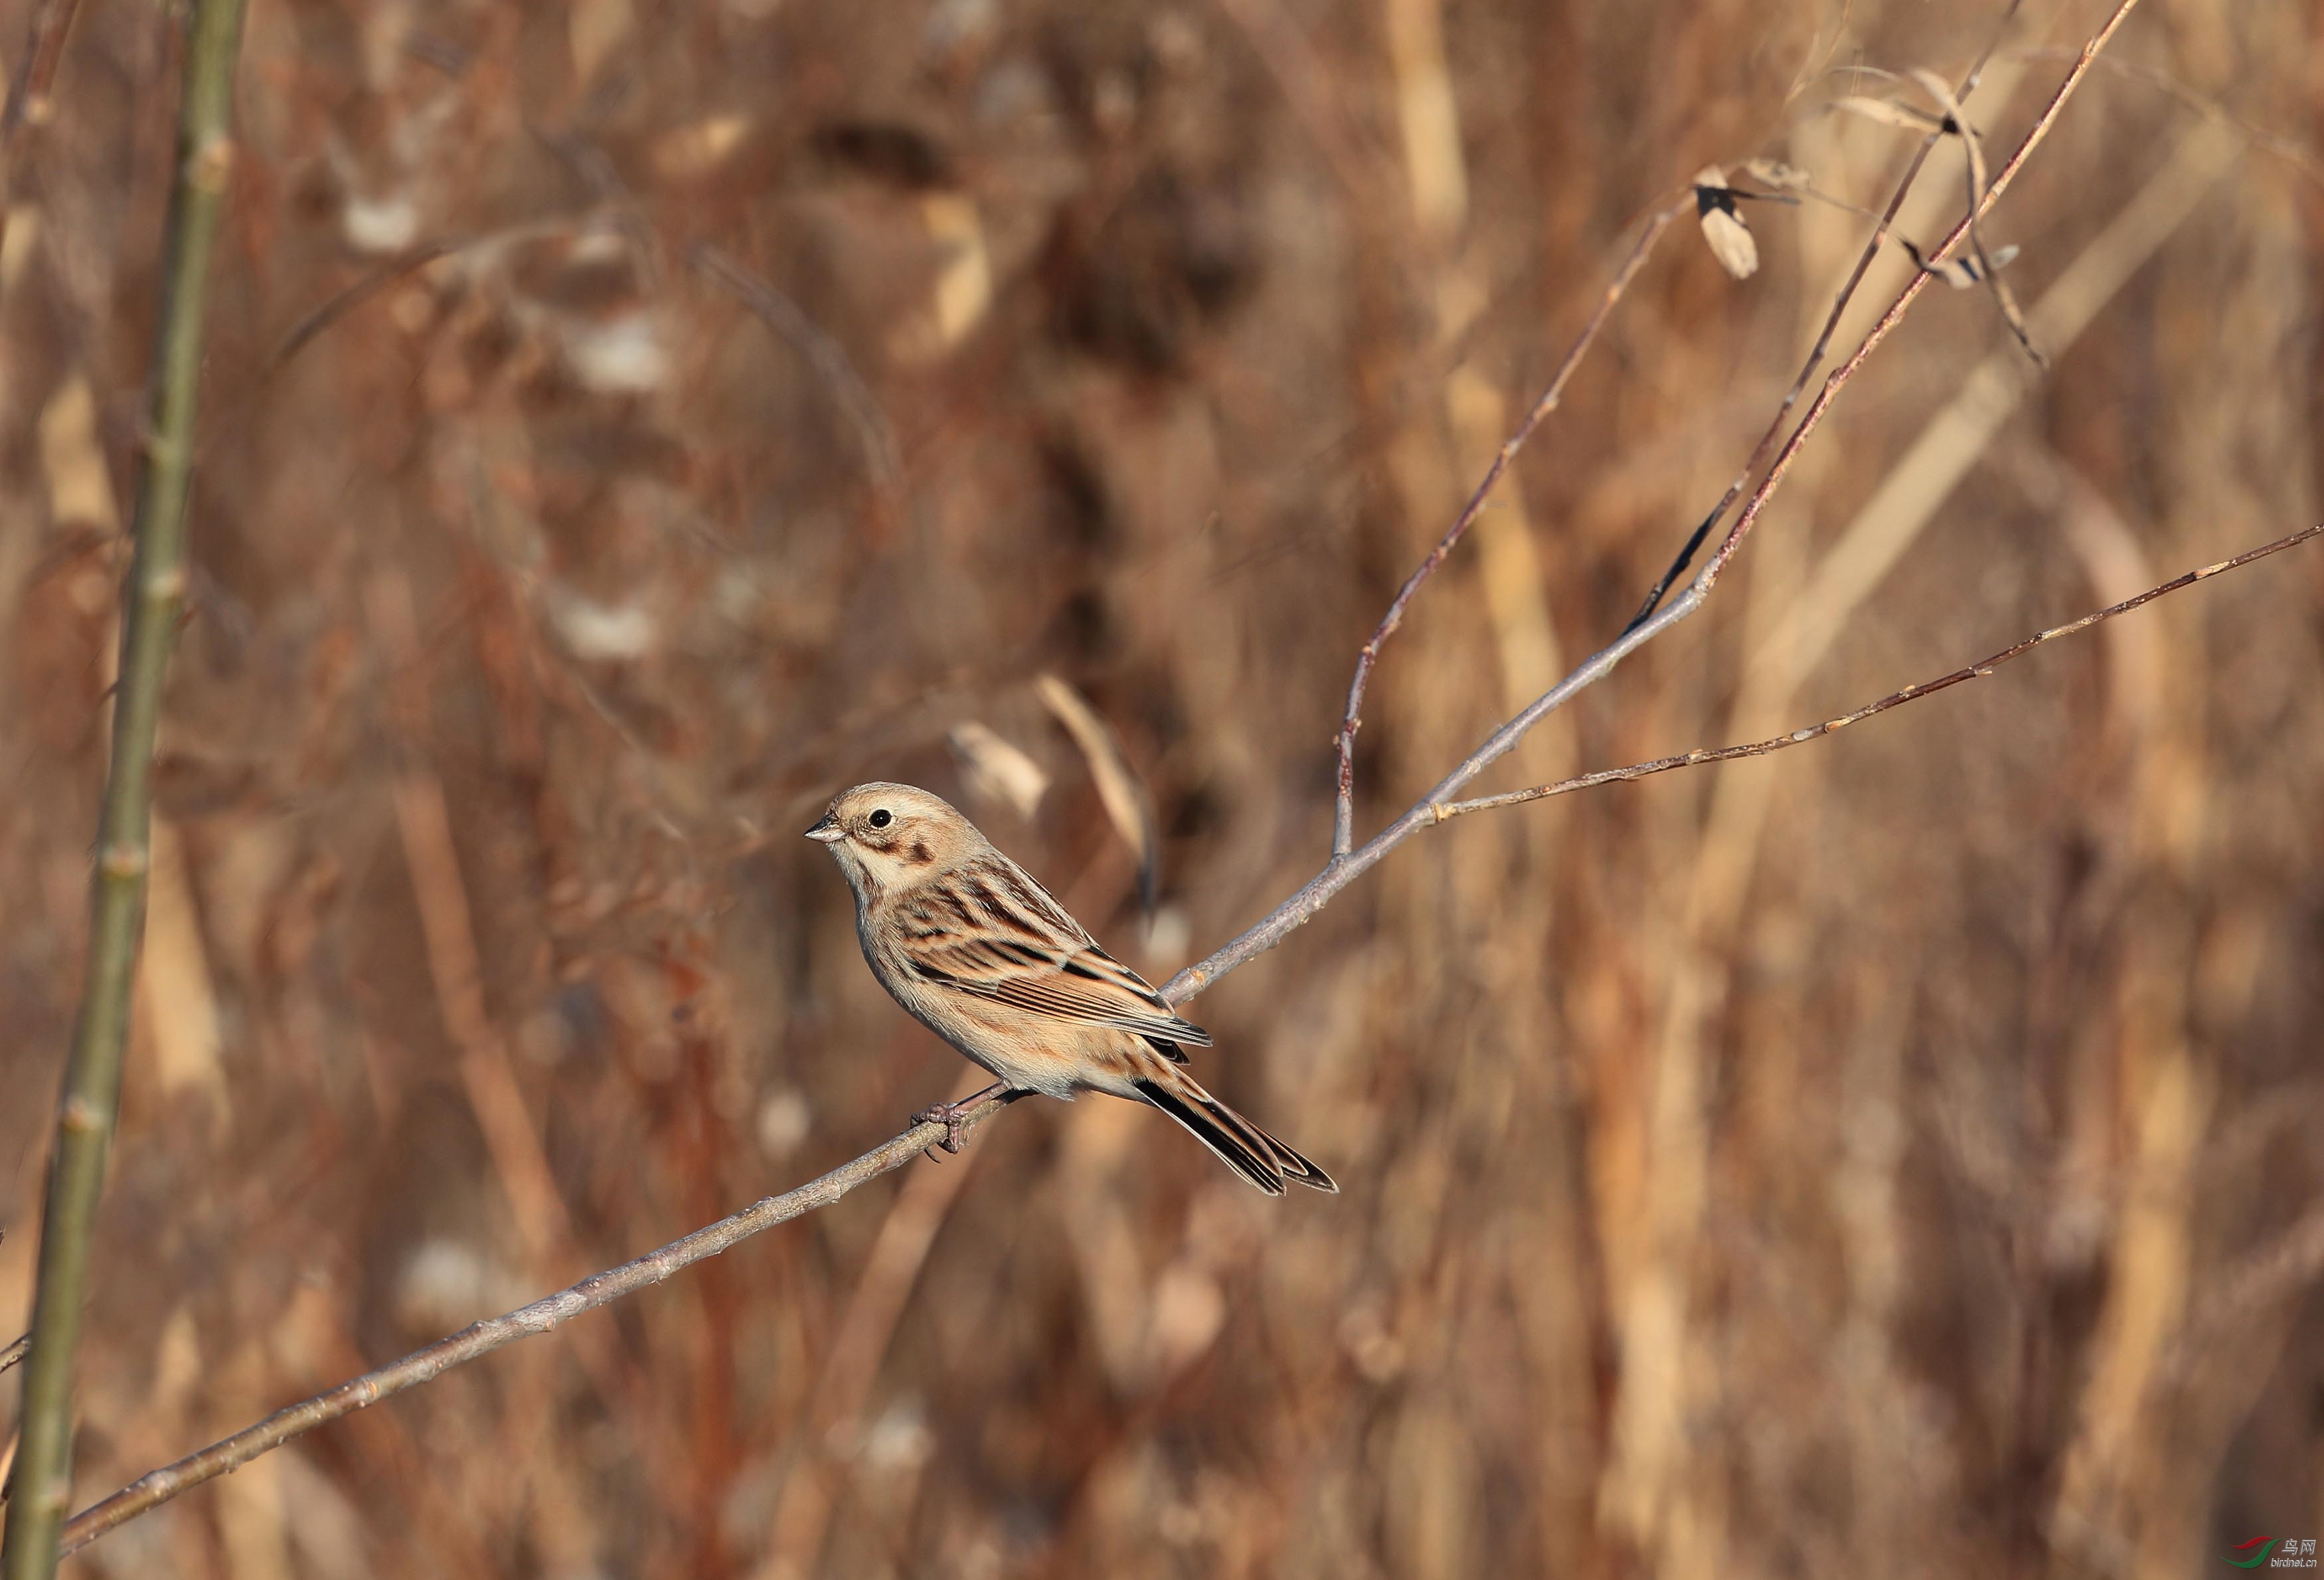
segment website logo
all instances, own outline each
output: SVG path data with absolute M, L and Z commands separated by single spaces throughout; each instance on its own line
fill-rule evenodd
M 2235 1566 L 2250 1569 L 2264 1566 L 2273 1568 L 2314 1569 L 2318 1567 L 2317 1543 L 2314 1538 L 2279 1538 L 2258 1537 L 2237 1544 L 2230 1549 L 2226 1561 Z

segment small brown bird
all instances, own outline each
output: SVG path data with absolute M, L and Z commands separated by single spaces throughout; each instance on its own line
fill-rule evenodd
M 1336 1194 L 1337 1185 L 1324 1171 L 1212 1096 L 1185 1070 L 1182 1044 L 1210 1046 L 1210 1035 L 1180 1018 L 1145 980 L 1108 955 L 1050 894 L 943 799 L 910 786 L 873 781 L 842 792 L 806 836 L 826 845 L 853 891 L 860 945 L 874 975 L 904 1009 L 999 1080 L 998 1086 L 914 1116 L 947 1124 L 946 1150 L 958 1150 L 960 1112 L 998 1093 L 1009 1100 L 1035 1092 L 1066 1100 L 1088 1089 L 1152 1104 L 1173 1117 L 1257 1188 L 1279 1197 L 1286 1180 Z

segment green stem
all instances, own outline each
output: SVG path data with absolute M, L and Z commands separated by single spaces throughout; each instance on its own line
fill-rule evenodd
M 124 598 L 111 760 L 97 844 L 87 975 L 51 1154 L 29 1359 L 24 1371 L 22 1433 L 0 1564 L 5 1580 L 45 1580 L 53 1574 L 70 1490 L 72 1374 L 96 1215 L 116 1110 L 149 867 L 151 772 L 165 672 L 184 596 L 184 526 L 199 380 L 206 285 L 232 162 L 232 105 L 243 0 L 194 0 L 183 75 L 177 170 L 171 202 L 151 426 L 134 524 L 134 557 Z

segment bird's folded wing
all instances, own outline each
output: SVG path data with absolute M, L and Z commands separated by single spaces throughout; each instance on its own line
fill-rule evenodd
M 1208 1033 L 1178 1017 L 1142 978 L 1093 944 L 1069 949 L 1046 949 L 1016 938 L 983 938 L 915 941 L 905 951 L 916 975 L 935 984 L 1064 1021 L 1111 1026 L 1141 1036 L 1210 1047 Z

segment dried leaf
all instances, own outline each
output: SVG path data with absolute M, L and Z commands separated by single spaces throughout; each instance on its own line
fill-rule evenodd
M 1766 157 L 1755 157 L 1745 162 L 1742 167 L 1745 172 L 1762 184 L 1780 190 L 1794 191 L 1805 189 L 1811 186 L 1811 177 L 1806 171 L 1781 161 Z
M 1893 100 L 1858 96 L 1844 96 L 1832 101 L 1832 107 L 1890 126 L 1923 133 L 1941 132 L 1946 128 L 1942 120 L 1914 106 Z
M 1970 289 L 1988 279 L 1987 267 L 1973 254 L 1933 262 L 1927 261 L 1911 243 L 1899 237 L 1918 265 L 1924 271 L 1956 290 Z M 1988 258 L 1990 267 L 1995 273 L 2004 268 L 2019 254 L 2020 248 L 2013 244 L 1991 250 Z
M 1031 818 L 1049 785 L 1049 775 L 1028 754 L 982 723 L 971 719 L 954 726 L 946 737 L 973 793 L 982 799 L 1010 805 L 1020 818 Z
M 1758 267 L 1758 255 L 1755 239 L 1735 207 L 1735 194 L 1726 184 L 1724 172 L 1713 165 L 1698 173 L 1693 182 L 1702 231 L 1713 255 L 1729 275 L 1738 280 L 1749 277 Z
M 934 278 L 930 306 L 930 319 L 937 344 L 944 348 L 956 345 L 982 320 L 992 300 L 993 273 L 984 227 L 975 201 L 963 193 L 927 194 L 921 202 L 922 219 L 930 239 L 946 258 Z
M 1155 904 L 1158 885 L 1159 835 L 1149 793 L 1125 754 L 1111 729 L 1077 691 L 1055 675 L 1041 675 L 1036 685 L 1041 699 L 1068 732 L 1087 762 L 1110 819 L 1138 861 L 1141 902 L 1149 912 Z
M 713 175 L 742 143 L 752 126 L 750 118 L 741 113 L 727 111 L 708 115 L 664 132 L 650 144 L 648 156 L 658 173 L 672 180 L 696 180 Z
M 1969 254 L 1930 270 L 1959 290 L 1982 282 L 1988 283 L 1998 311 L 2026 354 L 2039 366 L 2047 367 L 2047 360 L 2034 344 L 2015 298 L 1997 273 L 2008 259 L 1986 248 L 1978 216 L 1985 205 L 1989 176 L 1979 134 L 1968 120 L 1950 85 L 1934 72 L 1916 68 L 1909 75 L 1942 109 L 1944 129 L 1960 136 L 1965 150 L 1967 194 L 1970 218 Z
M 1907 75 L 1924 90 L 1940 107 L 1944 117 L 1959 125 L 1967 125 L 1959 103 L 1949 82 L 1932 70 L 1921 67 L 1908 69 Z

